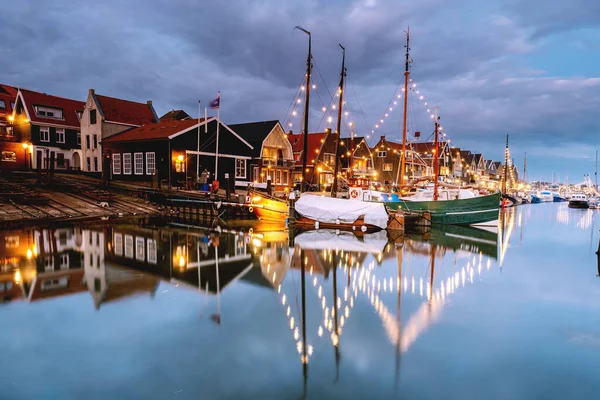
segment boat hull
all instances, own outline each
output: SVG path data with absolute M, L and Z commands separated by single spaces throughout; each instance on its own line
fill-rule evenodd
M 363 219 L 358 219 L 352 223 L 343 223 L 335 224 L 337 223 L 319 222 L 310 218 L 304 217 L 300 217 L 293 222 L 294 227 L 300 230 L 330 229 L 367 233 L 371 233 L 380 231 L 383 229 L 378 226 L 365 223 Z
M 465 199 L 432 201 L 416 201 L 386 202 L 387 207 L 394 211 L 398 210 L 409 211 L 429 211 L 431 214 L 431 222 L 438 224 L 463 225 L 469 225 L 493 221 L 498 219 L 499 214 L 501 194 L 496 192 L 495 194 Z
M 570 200 L 568 204 L 568 207 L 571 208 L 581 209 L 585 209 L 589 208 L 589 205 L 587 201 L 585 200 Z

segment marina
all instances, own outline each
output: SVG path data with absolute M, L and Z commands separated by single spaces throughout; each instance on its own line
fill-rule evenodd
M 600 297 L 600 266 L 594 253 L 598 245 L 598 214 L 593 210 L 570 210 L 565 202 L 514 207 L 502 210 L 496 229 L 444 225 L 391 238 L 384 232 L 361 234 L 322 229 L 296 233 L 255 222 L 249 226 L 218 229 L 151 219 L 1 231 L 2 291 L 4 302 L 0 314 L 11 322 L 0 333 L 5 345 L 5 357 L 13 360 L 13 368 L 4 370 L 6 398 L 50 396 L 67 399 L 80 397 L 76 394 L 93 386 L 94 397 L 190 397 L 221 398 L 230 393 L 253 393 L 253 397 L 384 398 L 409 395 L 424 398 L 479 396 L 505 398 L 487 391 L 493 385 L 511 386 L 514 397 L 529 397 L 539 389 L 532 380 L 534 376 L 546 381 L 545 390 L 586 399 L 600 389 L 593 372 L 598 320 L 595 304 Z M 438 385 L 422 385 L 416 377 L 436 372 Z M 454 378 L 457 367 L 470 376 L 479 376 L 476 384 Z M 40 368 L 25 368 L 31 364 L 53 366 L 52 378 Z M 577 381 L 561 379 L 566 368 L 579 376 Z M 271 379 L 281 373 L 287 378 L 275 385 Z M 28 332 L 45 331 L 43 341 Z M 480 371 L 495 369 L 494 373 L 480 375 Z M 103 375 L 101 385 L 93 377 Z M 496 369 L 500 358 L 504 368 Z M 564 237 L 552 234 L 559 229 Z M 556 362 L 546 362 L 549 354 Z

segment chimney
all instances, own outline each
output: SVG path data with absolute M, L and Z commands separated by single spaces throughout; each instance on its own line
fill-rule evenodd
M 325 131 L 328 135 L 329 134 L 332 132 L 332 129 L 330 128 L 326 128 Z
M 290 135 L 294 134 L 292 133 L 294 132 L 290 129 L 288 133 Z
M 95 90 L 93 89 L 89 89 L 89 94 L 93 96 L 94 94 L 95 96 Z
M 385 135 L 383 135 L 382 137 L 381 135 L 380 141 L 385 141 Z
M 148 100 L 147 103 L 147 105 L 152 106 L 152 100 Z

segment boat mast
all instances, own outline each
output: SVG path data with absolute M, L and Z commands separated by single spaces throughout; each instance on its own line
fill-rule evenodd
M 405 69 L 404 76 L 405 80 L 404 84 L 403 121 L 402 151 L 401 156 L 401 163 L 399 172 L 400 178 L 400 188 L 404 187 L 404 180 L 405 164 L 406 152 L 407 130 L 407 116 L 408 96 L 409 74 L 410 76 L 409 67 L 409 55 L 410 49 L 409 44 L 410 30 L 409 26 L 406 32 L 406 38 Z
M 436 106 L 435 118 L 435 122 L 434 127 L 435 127 L 434 138 L 433 163 L 434 173 L 434 190 L 433 197 L 434 201 L 438 201 L 438 191 L 439 169 L 439 147 L 438 136 L 439 124 L 438 107 Z
M 304 144 L 303 145 L 303 160 L 302 175 L 301 192 L 305 192 L 306 178 L 307 157 L 308 147 L 308 135 L 309 113 L 310 85 L 312 63 L 311 62 L 312 58 L 311 49 L 311 33 L 305 29 L 299 26 L 294 27 L 300 30 L 307 34 L 309 38 L 307 64 L 306 76 L 305 99 L 303 133 Z
M 502 188 L 502 192 L 506 194 L 507 184 L 508 164 L 508 142 L 509 136 L 507 133 L 506 137 L 505 156 L 504 174 Z
M 598 150 L 596 150 L 595 170 L 595 181 L 594 190 L 597 191 L 598 186 L 597 179 L 598 161 Z
M 335 147 L 335 151 L 334 172 L 332 188 L 331 197 L 337 197 L 338 182 L 339 160 L 338 155 L 340 138 L 341 136 L 341 123 L 343 103 L 344 79 L 346 75 L 345 62 L 345 49 L 340 43 L 339 45 L 342 50 L 342 65 L 340 81 L 338 91 L 339 99 L 338 110 L 337 123 L 337 127 L 336 131 L 334 135 Z
M 528 182 L 526 180 L 526 151 L 524 154 L 524 162 L 523 177 L 523 181 L 524 183 Z

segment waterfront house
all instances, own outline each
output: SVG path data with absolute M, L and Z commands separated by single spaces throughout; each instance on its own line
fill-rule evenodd
M 183 110 L 179 109 L 177 110 L 173 110 L 168 112 L 162 116 L 161 116 L 159 120 L 161 121 L 172 120 L 188 120 L 193 118 Z
M 94 89 L 89 89 L 84 111 L 81 117 L 80 125 L 81 129 L 81 145 L 83 156 L 81 170 L 87 173 L 98 174 L 103 171 L 101 140 L 123 131 L 149 123 L 158 122 L 158 117 L 152 105 L 152 101 L 141 103 L 96 94 Z
M 269 176 L 275 191 L 288 191 L 291 183 L 294 161 L 293 148 L 278 120 L 266 121 L 231 125 L 229 127 L 247 142 L 251 144 L 252 148 L 247 147 L 243 141 L 234 141 L 228 145 L 228 151 L 249 156 L 251 159 L 236 159 L 235 178 L 236 186 L 245 188 L 251 182 L 258 186 L 266 186 L 267 180 Z
M 110 159 L 111 171 L 110 180 L 153 187 L 170 186 L 189 186 L 199 177 L 206 176 L 209 184 L 215 176 L 217 141 L 217 123 L 219 123 L 218 179 L 223 187 L 225 174 L 228 174 L 232 185 L 237 167 L 252 159 L 248 154 L 254 147 L 229 127 L 212 116 L 207 119 L 169 120 L 148 124 L 113 135 L 102 141 L 104 155 Z
M 21 143 L 19 143 L 13 131 L 12 123 L 13 121 L 12 113 L 15 104 L 16 96 L 18 90 L 12 86 L 0 84 L 0 171 L 22 169 L 26 168 L 25 159 L 25 151 Z
M 353 178 L 356 184 L 360 184 L 374 180 L 375 171 L 373 167 L 373 159 L 370 147 L 364 137 L 356 137 L 352 138 L 341 138 L 338 159 L 341 163 L 341 169 L 348 179 Z
M 452 164 L 452 157 L 449 142 L 445 141 L 440 141 L 438 144 L 438 150 L 437 154 L 438 160 L 438 173 L 440 177 L 448 178 L 451 176 Z M 413 151 L 417 153 L 421 160 L 431 167 L 432 174 L 435 154 L 435 142 L 414 142 L 409 145 Z
M 325 132 L 311 133 L 308 134 L 307 149 L 306 182 L 311 185 L 316 190 L 325 190 L 330 189 L 333 182 L 334 166 L 336 161 L 334 136 L 330 128 L 326 128 Z M 295 164 L 293 179 L 294 183 L 300 182 L 302 178 L 303 157 L 304 145 L 304 136 L 302 133 L 294 135 L 290 133 L 288 137 L 293 149 Z
M 85 107 L 84 102 L 32 91 L 19 88 L 12 116 L 13 130 L 15 141 L 19 142 L 28 167 L 35 168 L 39 166 L 44 169 L 50 169 L 50 160 L 54 159 L 54 168 L 63 170 L 80 169 L 82 157 L 81 150 L 80 119 Z
M 399 183 L 400 175 L 401 162 L 402 144 L 387 140 L 385 136 L 381 136 L 380 140 L 371 150 L 375 172 L 372 176 L 385 185 L 394 185 Z M 414 144 L 409 143 L 406 148 L 405 171 L 405 183 L 415 178 L 430 176 L 432 172 L 432 168 L 423 160 L 422 155 L 413 149 Z

